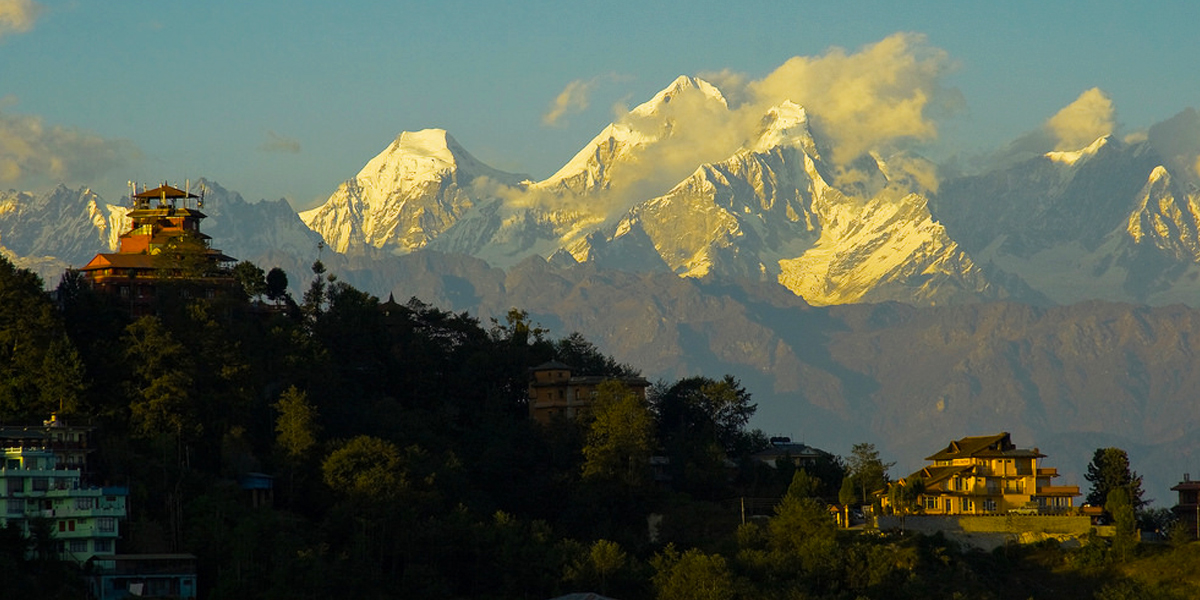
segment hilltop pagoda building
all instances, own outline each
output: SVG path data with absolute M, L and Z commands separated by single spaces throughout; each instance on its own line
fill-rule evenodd
M 235 259 L 210 246 L 210 237 L 200 231 L 200 221 L 207 217 L 202 211 L 203 197 L 164 183 L 157 188 L 133 193 L 130 198 L 133 206 L 126 216 L 131 220 L 131 228 L 120 236 L 117 253 L 99 253 L 79 271 L 95 291 L 117 298 L 136 316 L 154 313 L 154 304 L 164 288 L 170 286 L 179 289 L 183 296 L 213 298 L 222 295 L 237 285 L 230 268 Z

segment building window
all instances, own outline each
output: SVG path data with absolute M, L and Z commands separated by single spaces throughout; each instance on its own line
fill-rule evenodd
M 24 513 L 25 503 L 24 499 L 10 499 L 7 500 L 7 514 L 12 515 L 20 515 Z
M 115 531 L 116 527 L 116 519 L 112 517 L 104 517 L 97 519 L 97 528 L 99 532 L 106 533 L 111 533 Z
M 43 477 L 36 477 L 32 479 L 32 491 L 41 491 L 43 492 L 49 490 L 49 482 L 47 478 Z
M 983 507 L 985 511 L 992 512 L 996 511 L 996 504 L 995 500 L 991 498 L 988 498 L 983 501 Z
M 9 478 L 7 481 L 7 492 L 9 495 L 23 493 L 24 491 L 24 478 Z
M 936 510 L 937 506 L 937 499 L 934 497 L 925 497 L 925 508 L 928 510 Z
M 82 498 L 76 498 L 76 509 L 81 510 L 89 510 L 94 508 L 94 498 L 88 497 Z
M 69 548 L 70 552 L 75 553 L 83 553 L 87 552 L 87 540 L 70 540 L 69 544 Z
M 93 542 L 95 553 L 111 553 L 113 550 L 113 541 L 108 539 L 98 539 Z
M 970 499 L 965 498 L 960 498 L 960 508 L 961 512 L 970 512 L 972 508 Z

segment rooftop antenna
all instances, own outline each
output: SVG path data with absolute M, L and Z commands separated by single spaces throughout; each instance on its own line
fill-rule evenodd
M 202 209 L 204 205 L 204 197 L 207 190 L 206 184 L 203 180 L 199 182 L 200 184 L 200 192 L 199 197 L 197 203 L 197 208 Z

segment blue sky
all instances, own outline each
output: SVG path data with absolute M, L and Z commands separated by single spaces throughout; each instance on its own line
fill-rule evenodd
M 522 2 L 466 1 L 320 3 L 145 0 L 0 0 L 0 189 L 38 190 L 59 182 L 91 186 L 114 203 L 129 179 L 149 183 L 208 177 L 252 200 L 286 198 L 299 209 L 318 204 L 404 130 L 446 128 L 470 153 L 496 168 L 547 178 L 624 108 L 645 101 L 679 75 L 738 74 L 751 81 L 766 77 L 792 57 L 824 58 L 836 47 L 851 55 L 900 32 L 918 34 L 920 51 L 945 53 L 931 79 L 961 101 L 949 110 L 929 110 L 937 134 L 913 141 L 913 148 L 934 158 L 989 152 L 1037 128 L 1093 87 L 1111 101 L 1116 133 L 1131 134 L 1199 104 L 1200 3 L 1186 1 L 1139 4 L 1127 2 L 763 2 Z M 544 118 L 568 88 L 581 91 L 552 124 Z

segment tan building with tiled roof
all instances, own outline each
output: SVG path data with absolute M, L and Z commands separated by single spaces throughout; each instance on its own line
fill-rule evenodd
M 572 367 L 557 361 L 550 361 L 531 369 L 528 391 L 528 404 L 530 417 L 542 425 L 550 424 L 556 418 L 574 419 L 588 412 L 595 401 L 597 390 L 602 383 L 612 380 L 618 381 L 640 397 L 645 399 L 645 391 L 649 384 L 647 380 L 641 377 L 617 377 L 586 375 L 574 375 Z
M 953 441 L 944 449 L 925 459 L 933 463 L 893 485 L 910 485 L 920 478 L 924 488 L 916 500 L 921 513 L 935 515 L 990 514 L 1002 513 L 1043 514 L 1073 512 L 1075 496 L 1080 496 L 1079 486 L 1056 486 L 1051 483 L 1059 476 L 1056 468 L 1038 467 L 1038 461 L 1046 456 L 1037 449 L 1019 449 L 1011 441 L 1009 432 L 985 436 L 967 437 Z

